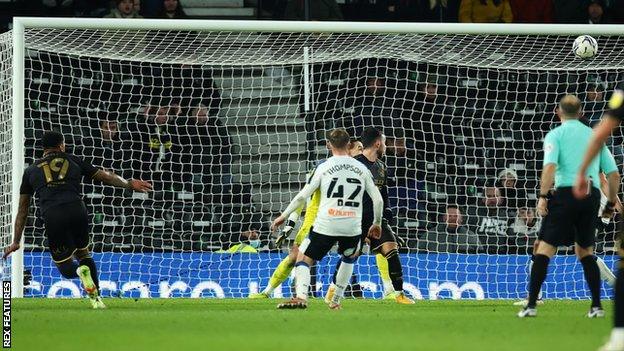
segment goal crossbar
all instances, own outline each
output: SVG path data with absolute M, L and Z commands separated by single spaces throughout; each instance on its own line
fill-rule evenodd
M 618 25 L 602 25 L 598 26 L 571 24 L 518 24 L 452 23 L 387 23 L 381 22 L 287 21 L 229 20 L 182 20 L 134 19 L 130 21 L 123 19 L 54 18 L 22 17 L 15 17 L 14 22 L 14 28 L 94 29 L 137 30 L 213 31 L 260 32 L 336 33 L 371 33 L 454 34 L 485 35 L 570 35 L 574 34 L 599 35 L 624 35 L 624 26 Z

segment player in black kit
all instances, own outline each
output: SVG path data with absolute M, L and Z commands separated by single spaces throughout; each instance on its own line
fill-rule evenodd
M 368 239 L 371 250 L 384 256 L 387 261 L 389 274 L 395 293 L 395 300 L 401 304 L 414 304 L 414 301 L 406 296 L 403 292 L 403 273 L 398 251 L 398 247 L 397 240 L 393 231 L 388 223 L 392 218 L 392 212 L 389 205 L 387 183 L 387 166 L 379 159 L 385 155 L 386 146 L 385 141 L 386 137 L 377 128 L 369 127 L 362 132 L 361 139 L 363 146 L 363 153 L 354 157 L 365 165 L 371 171 L 375 183 L 380 190 L 384 201 L 384 214 L 382 224 L 382 236 L 378 239 Z M 363 201 L 362 224 L 362 233 L 367 233 L 373 222 L 373 209 L 371 198 L 366 194 L 364 194 Z M 326 299 L 331 299 L 333 285 L 328 291 Z M 363 234 L 362 241 L 367 240 L 366 235 Z M 338 265 L 333 275 L 335 280 L 335 272 L 337 272 L 339 266 Z
M 148 192 L 152 187 L 149 182 L 134 179 L 126 180 L 108 171 L 96 168 L 78 157 L 65 152 L 65 144 L 62 134 L 52 131 L 48 131 L 43 134 L 41 142 L 43 149 L 43 157 L 25 170 L 21 184 L 18 213 L 16 217 L 13 243 L 4 250 L 4 258 L 19 249 L 29 209 L 31 197 L 36 195 L 44 223 L 50 253 L 60 273 L 67 279 L 79 278 L 92 303 L 93 308 L 106 308 L 99 294 L 99 285 L 96 266 L 89 249 L 89 225 L 86 207 L 81 196 L 81 185 L 83 177 L 91 178 L 109 185 L 141 192 Z
M 586 173 L 589 165 L 596 156 L 613 131 L 619 126 L 624 118 L 624 90 L 615 90 L 608 104 L 609 111 L 606 112 L 604 117 L 599 125 L 594 128 L 594 134 L 586 152 L 582 164 L 578 173 L 576 182 L 574 188 L 574 195 L 578 198 L 583 198 L 587 196 L 589 187 Z M 620 246 L 617 251 L 620 256 L 616 278 L 614 302 L 614 327 L 612 331 L 610 339 L 600 350 L 603 351 L 624 351 L 624 247 L 620 232 Z M 606 206 L 605 211 L 613 212 L 614 202 L 608 202 Z

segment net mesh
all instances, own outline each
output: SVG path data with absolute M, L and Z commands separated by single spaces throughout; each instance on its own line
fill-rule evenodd
M 0 35 L 0 243 L 4 247 L 10 243 L 12 235 L 11 230 L 11 207 L 12 199 L 11 195 L 12 163 L 12 127 L 11 123 L 12 103 L 12 36 L 8 33 L 4 33 Z M 10 280 L 10 272 L 9 267 L 2 261 L 2 276 L 3 280 Z
M 37 141 L 43 130 L 54 129 L 64 132 L 70 151 L 96 165 L 123 175 L 153 181 L 156 191 L 145 196 L 86 182 L 83 190 L 91 218 L 93 241 L 105 293 L 126 296 L 213 296 L 242 297 L 265 286 L 287 247 L 276 248 L 267 224 L 299 190 L 316 161 L 328 156 L 323 134 L 331 128 L 345 127 L 356 137 L 366 125 L 380 127 L 388 137 L 387 157 L 390 201 L 395 215 L 392 226 L 406 241 L 402 257 L 407 291 L 416 297 L 519 298 L 525 294 L 530 249 L 540 226 L 534 212 L 544 133 L 556 126 L 555 105 L 565 92 L 581 96 L 588 123 L 595 123 L 601 116 L 610 93 L 624 78 L 623 38 L 615 36 L 596 36 L 601 50 L 594 60 L 576 60 L 570 50 L 574 36 L 543 36 L 268 33 L 26 29 L 26 164 L 41 156 Z M 42 222 L 35 209 L 26 232 L 25 270 L 32 278 L 26 294 L 52 296 L 79 293 L 77 286 L 61 279 L 48 258 Z M 565 254 L 545 288 L 546 297 L 583 298 L 588 295 L 582 283 L 582 268 Z M 357 273 L 367 296 L 381 297 L 381 285 L 372 255 L 361 258 Z M 597 252 L 611 254 L 616 222 L 611 222 L 597 236 Z M 10 138 L 0 140 L 2 178 L 10 171 Z M 0 81 L 1 115 L 9 112 L 9 76 Z M 325 287 L 334 262 L 325 260 L 317 268 L 319 289 Z M 610 143 L 619 165 L 622 159 L 621 137 Z M 10 49 L 0 36 L 0 68 Z M 8 228 L 8 211 L 2 210 L 2 229 Z M 9 131 L 9 119 L 2 117 L 2 131 Z M 256 234 L 261 241 L 259 255 L 254 252 Z M 8 181 L 1 184 L 8 204 Z M 287 282 L 277 293 L 288 295 Z

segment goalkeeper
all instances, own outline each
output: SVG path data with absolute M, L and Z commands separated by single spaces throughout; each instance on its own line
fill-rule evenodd
M 250 294 L 248 298 L 255 299 L 269 298 L 275 289 L 283 283 L 289 276 L 293 268 L 299 253 L 299 246 L 307 236 L 316 218 L 320 202 L 320 189 L 316 190 L 308 202 L 306 207 L 306 211 L 303 222 L 295 238 L 295 242 L 291 248 L 288 256 L 283 259 L 273 273 L 269 281 L 269 284 L 262 292 Z M 303 209 L 303 205 L 290 215 L 282 232 L 276 241 L 278 248 L 289 237 L 296 224 Z M 363 148 L 361 142 L 357 141 L 352 141 L 349 146 L 349 153 L 353 158 L 361 153 Z M 312 178 L 313 172 L 308 175 L 308 179 Z M 319 164 L 325 161 L 320 160 Z

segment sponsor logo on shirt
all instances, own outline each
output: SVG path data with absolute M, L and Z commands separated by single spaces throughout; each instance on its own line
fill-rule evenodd
M 328 209 L 328 215 L 332 217 L 356 217 L 356 212 L 354 211 L 345 210 L 341 210 L 333 208 L 329 208 L 331 209 Z

